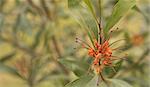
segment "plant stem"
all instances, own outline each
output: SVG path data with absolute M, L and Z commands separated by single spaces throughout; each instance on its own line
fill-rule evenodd
M 101 0 L 98 0 L 99 12 L 99 21 L 100 25 L 102 21 L 101 20 L 102 12 L 101 9 L 102 11 L 101 7 L 102 9 L 101 5 L 101 3 L 102 5 Z
M 55 49 L 60 59 L 61 56 L 62 57 L 61 53 L 59 49 L 58 44 L 54 35 L 52 37 L 52 41 Z M 57 66 L 60 66 L 65 73 L 66 74 L 68 74 L 69 73 L 67 69 L 60 63 L 56 60 L 55 62 L 59 65 Z
M 35 4 L 34 4 L 32 0 L 27 0 L 27 1 L 29 4 L 30 5 L 34 8 L 32 9 L 36 9 L 34 10 L 39 13 L 41 16 L 43 14 L 43 10 L 38 6 Z
M 42 6 L 44 10 L 44 12 L 48 19 L 52 20 L 51 14 L 50 13 L 47 7 L 46 2 L 45 0 L 42 0 L 40 1 Z
M 98 0 L 99 13 L 99 24 L 98 22 L 99 29 L 99 33 L 100 36 L 99 39 L 100 37 L 99 41 L 101 45 L 102 43 L 102 24 L 101 15 L 102 17 L 101 13 L 102 15 L 101 7 L 102 9 L 101 4 L 101 0 Z

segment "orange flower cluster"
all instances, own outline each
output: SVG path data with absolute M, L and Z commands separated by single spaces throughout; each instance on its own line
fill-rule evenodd
M 112 50 L 114 49 L 111 49 L 109 44 L 108 40 L 106 40 L 102 43 L 101 44 L 97 42 L 99 41 L 95 40 L 94 45 L 94 47 L 91 47 L 90 45 L 83 41 L 78 38 L 76 38 L 76 42 L 81 43 L 84 48 L 88 49 L 88 55 L 92 57 L 93 59 L 94 57 L 93 64 L 92 65 L 94 69 L 97 73 L 101 73 L 104 67 L 107 66 L 112 66 Z
M 94 58 L 94 63 L 93 61 L 94 65 L 98 65 L 98 64 L 103 57 L 103 59 L 102 64 L 106 65 L 110 65 L 111 63 L 110 59 L 112 55 L 112 51 L 110 47 L 109 48 L 109 43 L 110 42 L 106 41 L 102 44 L 99 44 L 96 40 L 95 44 L 95 48 L 97 49 L 89 48 L 88 51 L 88 55 Z
M 104 66 L 111 66 L 112 64 L 111 58 L 112 56 L 112 49 L 110 48 L 108 40 L 106 40 L 106 42 L 105 40 L 103 44 L 99 44 L 96 40 L 94 44 L 95 48 L 96 49 L 90 48 L 92 47 L 88 48 L 88 55 L 94 58 L 93 65 L 93 66 L 97 73 L 101 73 Z
M 113 50 L 110 46 L 115 43 L 121 41 L 125 39 L 121 39 L 114 42 L 110 44 L 109 45 L 109 40 L 111 36 L 111 34 L 113 31 L 110 31 L 109 35 L 110 35 L 107 39 L 104 40 L 104 39 L 100 33 L 100 40 L 103 40 L 101 41 L 95 40 L 93 44 L 93 47 L 91 46 L 86 42 L 78 38 L 76 38 L 76 42 L 82 44 L 82 47 L 86 48 L 88 51 L 88 55 L 94 59 L 92 64 L 92 68 L 95 72 L 96 71 L 97 74 L 101 74 L 105 66 L 106 67 L 112 67 L 114 70 L 113 66 L 114 66 L 112 62 L 115 60 L 121 59 L 125 59 L 124 58 L 120 58 L 116 56 L 114 56 L 112 55 L 113 51 L 117 50 L 119 48 L 114 48 Z M 89 70 L 91 68 L 90 66 Z

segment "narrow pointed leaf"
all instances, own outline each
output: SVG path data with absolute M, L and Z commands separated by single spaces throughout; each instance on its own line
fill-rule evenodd
M 131 85 L 126 82 L 122 80 L 116 79 L 108 79 L 107 82 L 107 84 L 103 82 L 100 83 L 98 87 L 133 87 Z
M 85 62 L 82 61 L 82 64 L 80 61 L 76 61 L 72 59 L 73 60 L 69 59 L 61 59 L 58 61 L 62 64 L 68 69 L 73 72 L 74 72 L 75 75 L 80 76 L 85 74 L 85 72 L 86 74 L 89 67 L 89 64 Z
M 121 67 L 121 66 L 123 62 L 123 60 L 121 60 L 116 63 L 114 69 L 115 67 L 116 72 L 118 72 Z
M 88 7 L 92 14 L 95 21 L 91 22 L 93 21 L 88 21 L 93 24 L 90 24 L 89 28 L 90 27 L 92 26 L 91 30 L 94 34 L 94 36 L 98 41 L 98 28 L 97 23 L 98 25 L 97 20 L 97 18 L 95 13 L 94 8 L 92 4 L 91 0 L 84 0 L 85 3 Z M 95 22 L 95 23 L 94 24 L 94 22 Z
M 115 6 L 114 7 L 112 14 L 108 20 L 108 23 L 107 21 L 106 25 L 104 29 L 104 33 L 106 37 L 107 35 L 109 30 L 117 23 L 118 23 L 118 22 L 131 8 L 135 6 L 136 1 L 134 0 L 119 0 Z
M 85 87 L 98 87 L 98 80 L 99 76 L 97 75 L 95 75 L 87 84 Z
M 84 0 L 85 3 L 88 7 L 95 19 L 96 21 L 97 19 L 96 18 L 96 14 L 95 14 L 93 6 L 92 7 L 92 2 L 89 0 Z
M 98 41 L 98 29 L 95 21 L 91 14 L 85 9 L 81 8 L 79 9 L 81 10 L 74 11 L 72 15 L 73 15 L 76 20 L 87 33 L 87 36 L 88 34 L 90 41 L 91 39 L 92 44 L 94 44 L 94 40 L 97 39 Z
M 112 69 L 114 69 L 111 71 L 113 71 L 110 75 L 109 77 L 112 78 L 116 75 L 121 68 L 123 61 L 124 60 L 119 60 L 121 61 L 118 61 Z
M 89 75 L 85 75 L 81 77 L 80 78 L 73 81 L 67 84 L 65 87 L 133 87 L 131 85 L 126 82 L 122 80 L 116 79 L 109 79 L 105 80 L 107 81 L 107 85 L 104 81 L 100 80 L 98 83 L 98 77 L 100 76 L 96 75 L 94 77 Z M 96 84 L 99 83 L 99 85 Z
M 79 79 L 75 80 L 72 82 L 68 83 L 65 87 L 86 87 L 88 83 L 92 80 L 93 76 L 87 75 L 80 77 Z

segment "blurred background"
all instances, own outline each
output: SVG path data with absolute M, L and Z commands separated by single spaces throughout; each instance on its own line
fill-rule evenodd
M 68 8 L 68 0 L 0 0 L 0 87 L 63 87 L 67 83 L 75 79 L 79 76 L 83 75 L 87 70 L 89 66 L 89 57 L 86 50 L 82 49 L 79 44 L 75 43 L 75 38 L 78 37 L 88 42 L 88 36 L 84 30 L 76 20 L 79 14 L 89 20 L 89 26 L 93 25 L 87 12 L 86 13 L 86 8 L 84 9 L 74 7 L 73 9 L 78 13 L 74 15 L 74 12 Z M 150 24 L 150 16 L 149 18 L 150 10 L 150 0 L 137 0 L 137 4 L 116 26 L 120 28 L 113 35 L 112 41 L 125 38 L 126 40 L 115 45 L 121 45 L 121 49 L 116 55 L 128 53 L 128 60 L 123 62 L 122 66 L 117 74 L 113 78 L 123 79 L 135 87 L 150 87 L 150 67 L 149 43 L 150 39 L 149 34 Z M 113 7 L 118 0 L 103 0 L 102 7 L 102 15 L 103 23 L 105 23 L 111 14 Z M 63 61 L 64 65 L 58 61 L 62 59 L 66 59 L 68 61 Z M 96 9 L 96 6 L 95 0 L 93 0 L 94 5 Z M 68 69 L 73 69 L 73 72 Z

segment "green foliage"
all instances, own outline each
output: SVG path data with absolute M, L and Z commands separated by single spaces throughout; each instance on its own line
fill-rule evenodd
M 110 29 L 117 23 L 118 23 L 118 22 L 131 8 L 135 6 L 136 1 L 134 0 L 119 0 L 116 5 L 115 5 L 112 13 L 106 24 L 105 28 L 104 29 L 105 36 L 107 36 Z
M 123 60 L 118 61 L 117 64 L 116 62 L 114 67 L 115 69 L 117 73 L 120 69 L 123 62 Z
M 104 71 L 105 74 L 109 76 L 108 77 L 112 78 L 118 73 L 122 66 L 123 60 L 121 60 L 117 62 L 113 65 L 115 66 L 110 67 L 106 67 Z
M 86 87 L 88 83 L 92 80 L 93 77 L 89 75 L 85 75 L 79 78 L 80 79 L 75 80 L 72 82 L 68 83 L 65 87 Z
M 96 75 L 93 77 L 89 75 L 85 75 L 85 76 L 78 78 L 80 79 L 75 80 L 72 82 L 67 84 L 65 87 L 133 87 L 124 81 L 116 79 L 108 79 L 107 78 L 106 83 L 100 80 L 100 82 L 98 82 L 99 76 Z
M 98 25 L 97 27 L 98 23 L 95 11 L 94 10 L 94 6 L 93 8 L 91 0 L 84 0 L 84 2 L 88 7 L 88 8 L 92 14 L 94 19 L 96 23 L 97 24 L 89 24 L 91 25 L 87 27 L 95 26 L 96 27 L 92 27 L 91 30 L 92 31 L 91 34 L 92 36 L 94 33 L 94 39 L 98 40 Z M 91 19 L 90 21 L 89 19 L 90 23 L 92 23 Z M 91 37 L 90 34 L 89 37 Z M 89 29 L 89 31 L 90 31 L 90 30 Z
M 99 87 L 109 87 L 109 86 L 112 87 L 134 87 L 132 86 L 126 82 L 122 80 L 114 79 L 108 79 L 108 84 L 107 85 L 103 82 L 101 83 Z M 103 86 L 101 86 L 101 85 L 102 85 Z
M 71 71 L 73 71 L 75 75 L 80 76 L 85 75 L 83 74 L 87 73 L 88 67 L 89 69 L 89 63 L 88 65 L 87 61 L 81 61 L 83 60 L 78 61 L 70 58 L 66 59 L 60 59 L 59 62 L 61 63 L 67 68 Z
M 88 7 L 90 11 L 95 19 L 96 22 L 97 20 L 96 15 L 93 7 L 92 4 L 91 0 L 84 0 L 85 3 Z
M 147 13 L 149 13 L 149 7 L 148 0 L 50 0 L 0 0 L 0 76 L 2 80 L 0 78 L 0 87 L 17 87 L 16 85 L 20 84 L 20 87 L 24 87 L 28 85 L 30 87 L 97 87 L 132 87 L 128 84 L 130 84 L 136 87 L 149 87 L 149 81 L 148 77 L 150 72 L 147 67 L 149 66 L 149 34 L 148 30 L 149 26 L 149 18 Z M 121 58 L 121 55 L 124 55 L 124 52 L 128 54 L 127 61 L 119 60 L 112 62 L 116 66 L 110 67 L 105 67 L 101 73 L 106 81 L 102 80 L 101 76 L 95 75 L 94 71 L 96 70 L 92 64 L 93 58 L 89 57 L 87 50 L 82 49 L 81 45 L 78 46 L 74 41 L 77 36 L 82 39 L 91 46 L 96 38 L 98 42 L 100 30 L 99 29 L 99 22 L 101 21 L 101 25 L 103 30 L 106 37 L 109 36 L 108 33 L 124 16 L 126 20 L 122 20 L 122 24 L 118 24 L 119 29 L 114 32 L 110 35 L 111 39 L 109 41 L 110 43 L 116 41 L 116 39 L 126 39 L 124 41 L 111 45 L 111 49 L 115 48 L 120 45 L 124 47 L 114 50 L 112 55 Z M 73 20 L 72 15 L 78 22 L 78 24 Z M 135 6 L 135 1 L 138 3 Z M 127 12 L 133 9 L 130 13 Z M 138 11 L 141 14 L 137 14 Z M 8 85 L 4 83 L 10 83 Z M 9 76 L 12 75 L 13 77 Z
M 92 43 L 93 45 L 94 43 L 93 39 L 94 41 L 94 39 L 98 40 L 98 24 L 96 16 L 94 9 L 93 5 L 92 7 L 92 2 L 89 0 L 84 0 L 84 2 L 89 10 L 90 11 L 84 11 L 86 10 L 82 8 L 84 7 L 80 4 L 82 2 L 78 3 L 79 9 L 78 7 L 79 10 L 78 11 L 71 9 L 72 10 L 72 14 L 78 22 L 85 30 L 86 31 L 88 36 L 89 36 L 90 40 Z

